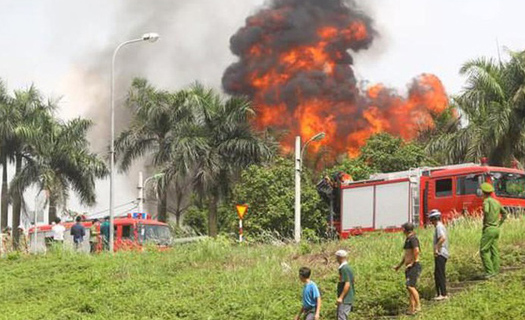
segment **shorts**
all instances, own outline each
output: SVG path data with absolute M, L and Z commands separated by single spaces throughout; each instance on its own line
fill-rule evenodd
M 311 309 L 306 310 L 305 314 L 303 319 L 306 320 L 313 320 L 315 319 L 315 315 L 316 309 L 313 308 Z
M 420 263 L 416 262 L 410 267 L 405 270 L 406 284 L 407 287 L 416 287 L 417 281 L 418 279 L 421 274 L 422 268 Z

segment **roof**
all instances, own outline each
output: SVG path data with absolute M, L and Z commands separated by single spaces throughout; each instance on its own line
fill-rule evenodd
M 115 217 L 114 222 L 115 225 L 131 225 L 135 223 L 140 222 L 145 225 L 151 225 L 168 226 L 168 224 L 152 219 L 142 219 L 123 217 L 125 218 Z M 37 227 L 39 231 L 49 231 L 52 229 L 52 225 L 39 225 Z M 81 221 L 82 225 L 86 228 L 90 228 L 92 225 L 92 221 Z M 76 222 L 66 222 L 61 224 L 69 230 Z M 33 231 L 34 227 L 29 228 L 29 232 Z

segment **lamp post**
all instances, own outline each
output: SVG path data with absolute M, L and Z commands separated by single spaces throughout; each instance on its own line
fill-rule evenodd
M 144 213 L 144 204 L 145 200 L 144 191 L 146 188 L 148 183 L 154 179 L 162 178 L 161 177 L 165 175 L 162 173 L 156 174 L 147 178 L 147 179 L 143 180 L 143 173 L 139 171 L 139 175 L 138 194 L 138 212 L 140 213 Z
M 154 42 L 159 39 L 159 35 L 155 33 L 146 33 L 140 38 L 129 40 L 122 43 L 117 46 L 113 53 L 111 69 L 111 118 L 110 116 L 111 125 L 110 158 L 110 230 L 109 249 L 112 254 L 114 250 L 114 189 L 115 169 L 114 171 L 115 163 L 115 147 L 114 143 L 115 137 L 115 103 L 114 99 L 115 79 L 115 62 L 117 54 L 121 48 L 129 44 L 145 41 Z
M 318 141 L 324 138 L 327 135 L 323 131 L 310 138 L 301 149 L 301 137 L 296 135 L 295 146 L 295 210 L 294 237 L 296 243 L 300 242 L 301 238 L 301 180 L 302 162 L 304 153 L 307 147 L 311 142 Z

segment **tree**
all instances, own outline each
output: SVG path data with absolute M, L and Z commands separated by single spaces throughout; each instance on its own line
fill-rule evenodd
M 249 207 L 249 212 L 246 217 L 244 226 L 249 235 L 258 235 L 269 231 L 278 232 L 281 236 L 289 238 L 293 237 L 294 223 L 294 180 L 293 161 L 278 157 L 273 163 L 264 165 L 254 165 L 250 166 L 242 172 L 240 181 L 233 190 L 232 198 L 235 203 L 246 203 Z M 326 230 L 328 209 L 322 202 L 313 183 L 308 170 L 303 170 L 302 174 L 301 203 L 302 218 L 301 222 L 303 229 L 311 229 L 321 236 Z
M 412 142 L 405 142 L 403 139 L 395 137 L 387 133 L 381 133 L 371 136 L 366 144 L 361 150 L 360 158 L 374 171 L 379 172 L 391 172 L 402 171 L 426 165 L 435 165 L 436 163 L 429 158 L 425 152 L 424 148 Z
M 2 230 L 7 226 L 8 220 L 8 205 L 9 201 L 8 186 L 8 175 L 7 168 L 9 159 L 13 154 L 11 144 L 14 134 L 15 124 L 14 122 L 15 118 L 13 114 L 14 110 L 14 105 L 5 85 L 0 78 L 0 161 L 2 168 L 2 187 L 0 199 L 1 199 L 0 212 L 0 221 L 1 219 L 0 229 Z
M 57 217 L 57 207 L 65 205 L 69 197 L 70 191 L 76 192 L 79 196 L 82 203 L 88 205 L 93 205 L 96 199 L 95 184 L 95 179 L 105 177 L 108 172 L 106 165 L 97 155 L 89 151 L 89 143 L 86 136 L 87 132 L 92 125 L 91 121 L 79 118 L 63 123 L 55 119 L 49 114 L 41 114 L 38 120 L 38 127 L 36 131 L 32 128 L 25 128 L 18 131 L 27 131 L 23 134 L 27 145 L 27 152 L 23 166 L 18 171 L 12 182 L 12 188 L 18 194 L 22 194 L 30 185 L 37 185 L 40 191 L 44 191 L 48 195 L 49 209 L 49 222 Z
M 120 134 L 115 143 L 121 170 L 125 171 L 129 169 L 133 161 L 147 155 L 151 155 L 151 163 L 157 171 L 163 169 L 172 157 L 172 152 L 176 152 L 181 145 L 176 142 L 181 127 L 187 126 L 191 123 L 193 114 L 190 106 L 191 98 L 184 90 L 173 93 L 157 90 L 144 79 L 134 79 L 128 96 L 127 103 L 133 114 L 131 122 L 127 129 Z M 168 188 L 172 180 L 176 178 L 176 173 L 169 174 L 158 180 L 157 189 L 159 201 L 158 206 L 158 220 L 166 222 L 167 217 Z M 188 162 L 194 158 L 190 158 L 181 165 L 189 166 Z
M 185 143 L 192 146 L 187 148 L 178 148 L 184 152 L 174 152 L 171 169 L 172 172 L 180 172 L 186 169 L 180 167 L 181 163 L 187 163 L 179 159 L 195 158 L 195 187 L 201 198 L 207 201 L 209 213 L 209 236 L 217 236 L 217 213 L 220 202 L 229 194 L 233 181 L 238 177 L 241 170 L 253 164 L 263 163 L 272 157 L 274 148 L 272 142 L 264 139 L 261 135 L 255 132 L 250 125 L 250 118 L 255 115 L 249 101 L 244 98 L 233 97 L 225 100 L 212 90 L 208 90 L 199 85 L 195 85 L 191 91 L 193 96 L 197 98 L 196 122 L 185 129 L 186 133 L 179 143 Z
M 443 134 L 431 140 L 427 148 L 431 154 L 442 153 L 446 155 L 446 162 L 452 163 L 476 161 L 483 157 L 488 157 L 490 165 L 507 165 L 514 159 L 525 161 L 525 52 L 510 52 L 510 60 L 505 62 L 484 58 L 468 61 L 459 72 L 467 77 L 465 89 L 460 95 L 454 98 L 454 102 L 457 106 L 462 117 L 463 126 L 455 132 Z
M 339 172 L 343 172 L 348 174 L 352 177 L 354 181 L 360 180 L 364 180 L 369 179 L 371 174 L 375 173 L 375 170 L 369 166 L 363 159 L 359 158 L 350 158 L 346 157 L 338 164 L 329 169 L 325 170 L 325 175 L 328 175 L 330 177 Z

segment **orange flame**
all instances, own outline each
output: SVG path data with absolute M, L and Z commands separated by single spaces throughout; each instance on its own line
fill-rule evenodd
M 312 148 L 317 148 L 322 144 L 328 146 L 336 153 L 346 153 L 354 157 L 372 134 L 386 132 L 408 139 L 414 139 L 421 130 L 434 127 L 433 115 L 443 112 L 448 106 L 448 98 L 440 80 L 434 75 L 424 74 L 416 78 L 409 86 L 408 94 L 404 96 L 382 84 L 371 85 L 366 88 L 360 88 L 355 78 L 348 49 L 355 51 L 367 49 L 375 34 L 367 16 L 347 8 L 346 15 L 329 6 L 325 7 L 320 3 L 310 1 L 306 4 L 298 0 L 283 0 L 274 4 L 274 8 L 266 9 L 247 19 L 247 25 L 232 38 L 232 48 L 241 58 L 240 62 L 231 66 L 226 72 L 223 81 L 226 91 L 233 94 L 243 94 L 251 97 L 258 114 L 253 123 L 259 129 L 272 127 L 289 132 L 282 142 L 283 150 L 292 150 L 294 138 L 298 134 L 305 140 L 322 131 L 326 133 L 326 138 Z M 294 32 L 287 34 L 298 20 L 291 18 L 297 8 L 306 9 L 314 6 L 324 7 L 326 19 L 307 21 Z M 319 8 L 315 7 L 312 12 L 318 13 Z

